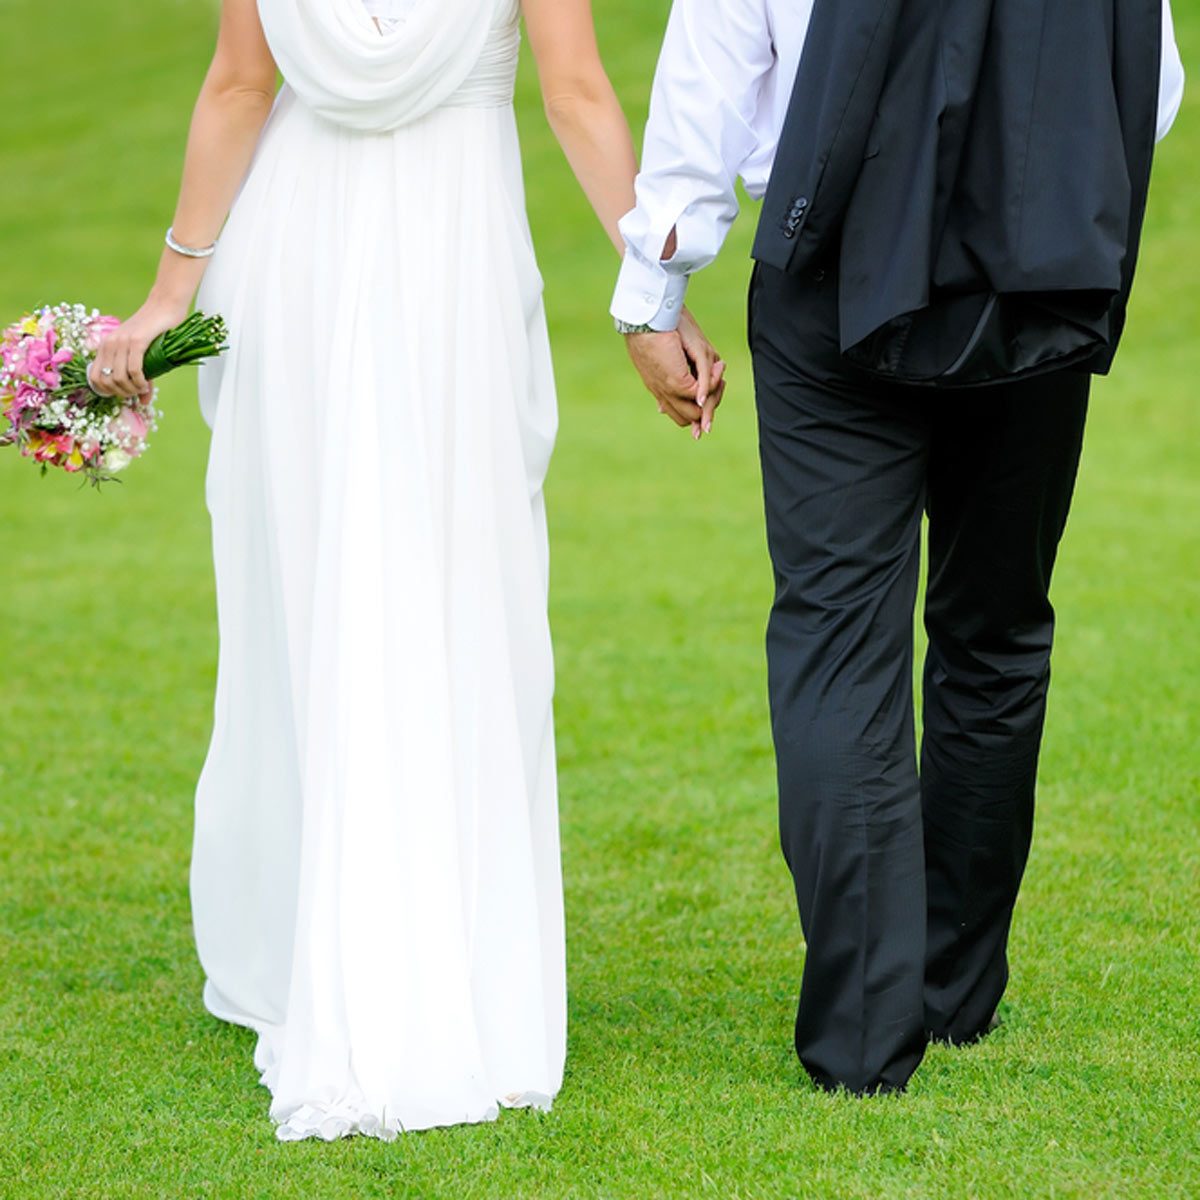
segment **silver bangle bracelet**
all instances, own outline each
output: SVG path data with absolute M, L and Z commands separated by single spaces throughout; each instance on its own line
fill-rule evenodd
M 165 243 L 172 251 L 186 257 L 197 259 L 208 258 L 213 254 L 216 248 L 216 241 L 204 248 L 196 248 L 183 245 L 176 240 L 173 233 L 173 226 L 167 230 L 165 237 Z

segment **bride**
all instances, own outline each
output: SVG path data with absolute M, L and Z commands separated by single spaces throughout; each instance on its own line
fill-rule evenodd
M 627 126 L 598 57 L 588 0 L 223 0 L 218 45 L 192 120 L 180 197 L 156 279 L 144 306 L 104 342 L 96 364 L 98 390 L 130 396 L 146 391 L 141 352 L 155 335 L 182 319 L 200 282 L 200 307 L 228 318 L 232 349 L 201 372 L 201 406 L 213 433 L 206 489 L 212 524 L 221 644 L 212 742 L 197 790 L 191 901 L 209 1011 L 258 1032 L 256 1056 L 281 1140 L 396 1132 L 496 1118 L 499 1106 L 548 1106 L 562 1084 L 565 1044 L 564 941 L 552 724 L 553 667 L 546 613 L 547 555 L 542 489 L 557 422 L 539 274 L 527 229 L 512 98 L 522 8 L 553 127 L 606 232 L 620 246 L 617 221 L 633 204 L 634 154 Z M 667 414 L 700 433 L 703 402 L 720 402 L 722 364 L 690 318 L 678 340 L 679 378 Z

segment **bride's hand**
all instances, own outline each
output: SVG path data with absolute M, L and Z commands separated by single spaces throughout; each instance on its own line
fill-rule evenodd
M 711 431 L 716 410 L 721 403 L 725 389 L 725 364 L 702 330 L 689 309 L 685 307 L 682 312 L 678 330 L 686 357 L 697 380 L 697 400 L 703 411 L 700 422 L 694 428 L 695 437 Z
M 152 386 L 143 373 L 143 355 L 155 337 L 181 323 L 188 315 L 188 305 L 157 299 L 152 295 L 129 319 L 102 336 L 95 359 L 89 368 L 89 384 L 98 395 L 131 398 L 148 394 Z

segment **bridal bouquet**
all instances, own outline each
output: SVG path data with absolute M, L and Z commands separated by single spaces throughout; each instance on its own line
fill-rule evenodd
M 0 409 L 9 426 L 0 433 L 0 446 L 13 445 L 40 465 L 44 474 L 51 466 L 82 475 L 94 485 L 109 480 L 146 450 L 148 435 L 157 428 L 156 392 L 137 398 L 99 396 L 89 385 L 87 372 L 103 336 L 121 322 L 76 303 L 40 307 L 6 328 L 0 341 Z M 145 353 L 143 371 L 148 380 L 172 370 L 221 353 L 225 349 L 226 329 L 223 319 L 194 313 L 185 322 L 155 338 Z

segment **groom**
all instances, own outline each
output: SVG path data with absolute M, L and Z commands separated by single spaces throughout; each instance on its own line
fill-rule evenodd
M 965 0 L 951 7 L 918 0 L 675 0 L 655 83 L 635 208 L 621 223 L 627 251 L 612 310 L 644 381 L 671 417 L 709 431 L 716 401 L 688 376 L 675 326 L 689 275 L 715 258 L 736 212 L 735 177 L 763 201 L 749 311 L 769 545 L 777 583 L 767 642 L 783 848 L 794 882 L 808 950 L 795 1033 L 799 1059 L 818 1085 L 861 1093 L 903 1089 L 931 1039 L 967 1044 L 989 1032 L 1007 981 L 1006 941 L 1030 842 L 1054 619 L 1047 592 L 1079 462 L 1091 374 L 1108 371 L 1121 333 L 1145 207 L 1153 147 L 1177 111 L 1183 82 L 1166 0 Z M 924 514 L 929 531 L 922 741 L 917 764 L 912 691 L 912 625 Z

